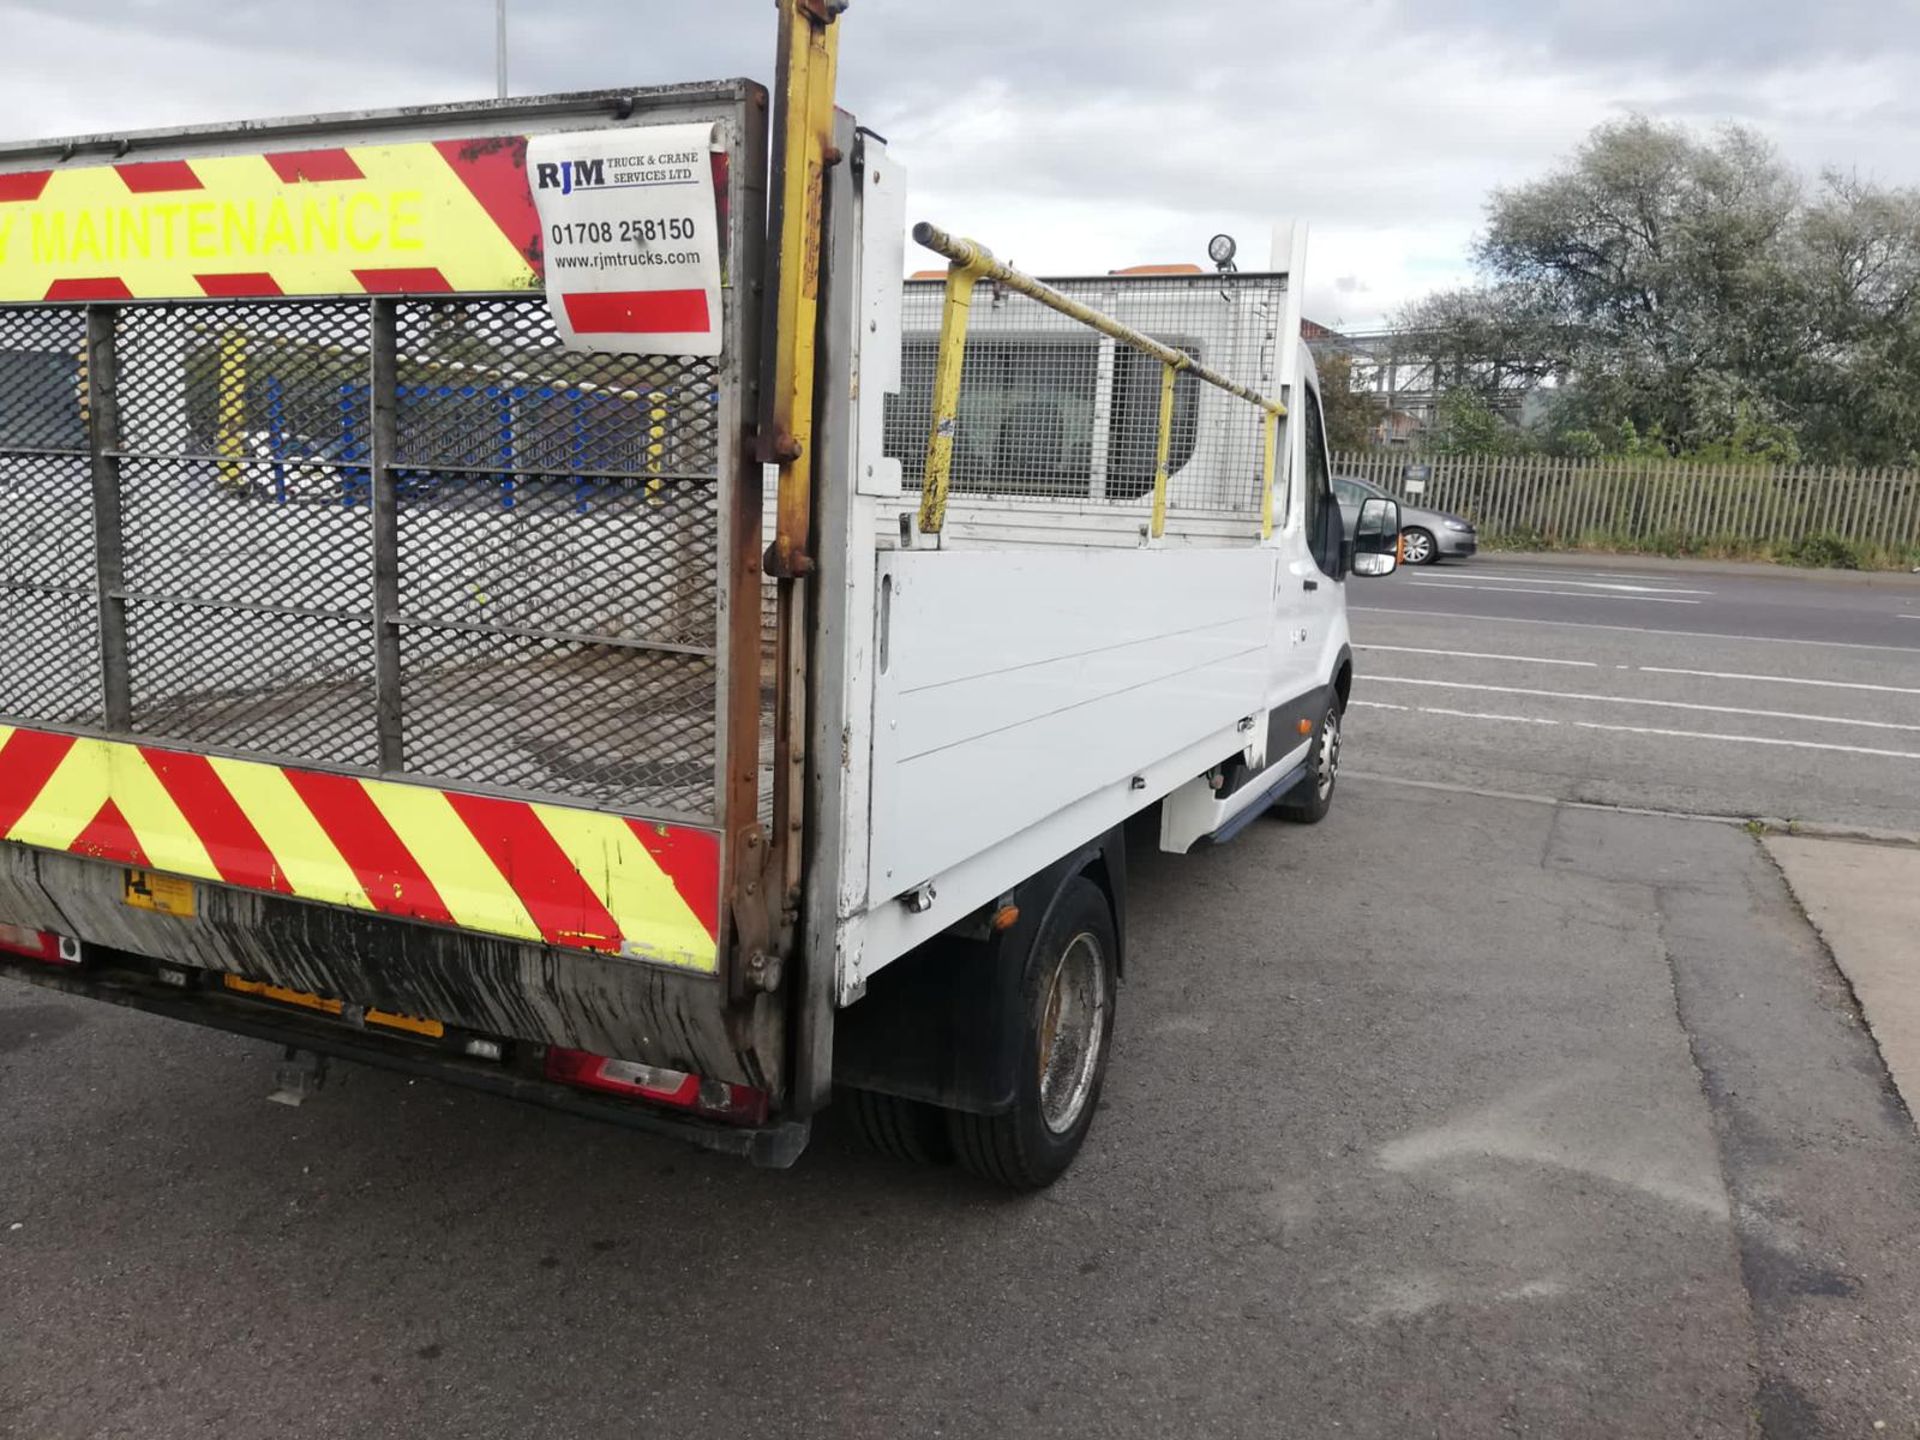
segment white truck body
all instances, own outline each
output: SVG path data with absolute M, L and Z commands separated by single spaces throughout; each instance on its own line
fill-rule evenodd
M 905 170 L 868 141 L 859 237 L 859 384 L 845 423 L 857 440 L 845 531 L 844 653 L 835 709 L 815 736 L 825 755 L 840 754 L 837 865 L 815 872 L 823 906 L 831 877 L 837 1001 L 851 1004 L 874 972 L 1075 847 L 1163 800 L 1162 848 L 1180 852 L 1235 820 L 1304 760 L 1310 740 L 1290 725 L 1281 745 L 1269 740 L 1270 718 L 1331 686 L 1350 652 L 1342 586 L 1319 570 L 1308 541 L 1307 425 L 1284 423 L 1271 535 L 1261 537 L 1258 471 L 1231 418 L 1247 407 L 1219 391 L 1197 386 L 1193 445 L 1169 486 L 1174 499 L 1164 541 L 1147 544 L 1148 495 L 1136 486 L 1107 499 L 1108 436 L 1121 422 L 1112 398 L 1117 342 L 1083 330 L 1097 388 L 1080 394 L 1091 438 L 1085 487 L 1077 494 L 955 494 L 938 545 L 912 533 L 917 491 L 900 481 L 925 433 L 883 419 L 904 375 L 928 389 L 942 285 L 900 281 Z M 1299 337 L 1304 229 L 1286 228 L 1285 268 L 1261 275 L 1107 276 L 1049 283 L 1295 407 L 1316 406 L 1313 359 Z M 1001 337 L 1035 351 L 1059 348 L 1063 332 L 1033 303 L 1006 297 L 972 312 L 970 344 Z M 1204 777 L 1236 755 L 1266 780 L 1220 800 Z
M 1383 546 L 1343 539 L 1299 309 L 1300 231 L 1263 274 L 1155 273 L 1062 281 L 1052 305 L 1012 270 L 975 291 L 962 372 L 944 285 L 906 281 L 907 176 L 879 140 L 808 93 L 816 135 L 789 102 L 839 5 L 783 0 L 784 90 L 745 81 L 0 146 L 0 229 L 22 241 L 0 257 L 0 974 L 330 1055 L 383 1064 L 791 1164 L 817 1111 L 842 1090 L 871 1139 L 898 1154 L 946 1153 L 1013 1186 L 1048 1184 L 1076 1153 L 1098 1100 L 1125 940 L 1125 825 L 1157 809 L 1151 843 L 1171 853 L 1225 839 L 1276 803 L 1312 820 L 1329 802 L 1351 669 L 1343 590 L 1356 542 L 1380 574 Z M 625 217 L 615 184 L 580 224 L 538 211 L 610 153 L 634 172 L 697 178 L 663 220 Z M 648 289 L 645 265 L 610 251 L 578 307 L 558 257 L 571 245 L 642 245 L 655 232 L 697 256 L 716 289 Z M 951 465 L 929 472 L 930 435 L 951 440 Z M 934 424 L 941 363 L 958 405 Z

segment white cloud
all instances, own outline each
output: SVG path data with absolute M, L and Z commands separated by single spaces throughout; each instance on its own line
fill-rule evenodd
M 1376 323 L 1422 292 L 1461 281 L 1487 192 L 1541 172 L 1600 121 L 1632 110 L 1704 125 L 1733 119 L 1758 125 L 1803 169 L 1833 163 L 1889 183 L 1920 183 L 1920 108 L 1911 95 L 1920 31 L 1899 6 L 1864 40 L 1870 0 L 1834 0 L 1838 8 L 1756 16 L 1745 0 L 1614 0 L 1601 10 L 1572 0 L 1367 0 L 1332 8 L 1299 0 L 1236 0 L 1185 9 L 1145 0 L 981 0 L 963 10 L 919 0 L 856 0 L 843 23 L 843 100 L 891 141 L 914 181 L 913 213 L 975 235 L 1028 268 L 1093 272 L 1143 260 L 1200 259 L 1208 235 L 1227 229 L 1257 263 L 1275 219 L 1302 218 L 1313 227 L 1308 312 L 1351 328 Z M 0 134 L 22 138 L 485 95 L 491 82 L 491 7 L 478 0 L 269 0 L 234 8 L 183 0 L 0 0 Z M 526 92 L 771 72 L 773 7 L 761 0 L 723 0 L 690 12 L 665 0 L 513 0 L 516 87 Z

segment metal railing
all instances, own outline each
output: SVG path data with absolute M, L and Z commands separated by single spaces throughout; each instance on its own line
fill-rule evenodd
M 1182 374 L 1259 408 L 1262 418 L 1261 538 L 1272 534 L 1279 422 L 1287 413 L 1285 405 L 1201 363 L 1195 356 L 1123 323 L 999 261 L 983 246 L 921 221 L 913 230 L 915 241 L 950 261 L 945 283 L 918 523 L 921 533 L 937 535 L 943 530 L 954 471 L 954 451 L 960 420 L 962 382 L 973 293 L 978 281 L 988 280 L 1083 325 L 1159 363 L 1161 367 L 1149 538 L 1156 542 L 1165 535 L 1177 382 Z
M 1825 536 L 1897 559 L 1920 554 L 1920 471 L 1803 466 L 1785 467 L 1677 460 L 1659 457 L 1429 456 L 1399 450 L 1334 455 L 1333 473 L 1371 482 L 1417 506 L 1459 513 L 1475 523 L 1484 539 L 1512 545 L 1584 545 L 1685 551 L 1706 548 L 1766 550 Z M 1420 494 L 1407 494 L 1405 471 L 1416 463 L 1426 471 Z

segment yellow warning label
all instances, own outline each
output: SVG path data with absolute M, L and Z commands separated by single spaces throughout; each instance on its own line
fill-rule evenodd
M 477 291 L 536 287 L 539 234 L 522 172 L 509 163 L 513 151 L 503 149 L 513 141 L 479 142 L 463 151 L 423 142 L 360 146 L 287 155 L 241 154 L 0 174 L 0 302 L 273 294 L 303 295 L 426 290 Z
M 128 869 L 125 873 L 124 899 L 128 905 L 182 918 L 193 918 L 196 912 L 195 884 L 190 881 L 141 870 Z

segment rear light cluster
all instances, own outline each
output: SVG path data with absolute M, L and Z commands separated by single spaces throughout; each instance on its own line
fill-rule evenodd
M 0 923 L 0 951 L 58 966 L 78 966 L 81 962 L 81 951 L 77 940 L 55 933 Z
M 545 1062 L 545 1078 L 579 1088 L 613 1094 L 697 1113 L 706 1117 L 744 1125 L 762 1124 L 767 1117 L 768 1097 L 763 1091 L 665 1068 L 559 1047 L 548 1047 Z

